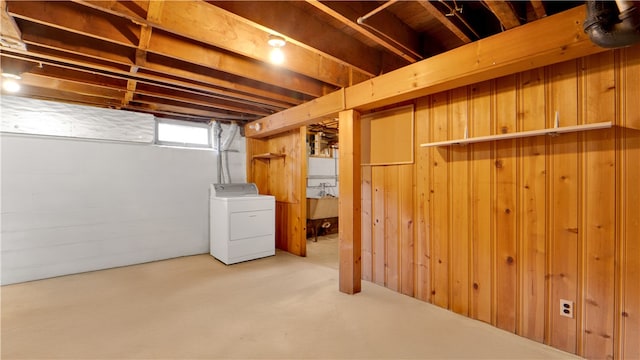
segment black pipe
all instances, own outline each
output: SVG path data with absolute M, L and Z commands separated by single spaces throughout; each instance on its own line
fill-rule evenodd
M 584 31 L 588 34 L 592 42 L 599 46 L 606 48 L 614 48 L 630 46 L 640 41 L 640 7 L 638 2 L 634 2 L 631 6 L 620 12 L 615 1 L 605 1 L 587 0 L 587 16 L 583 26 Z

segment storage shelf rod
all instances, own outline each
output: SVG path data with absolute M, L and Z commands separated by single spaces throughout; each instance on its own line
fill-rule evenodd
M 546 135 L 557 135 L 555 134 L 574 132 L 610 128 L 612 127 L 612 122 L 603 122 L 579 125 L 543 129 L 501 134 L 468 138 L 435 142 L 420 144 L 421 147 L 447 146 L 454 145 L 464 145 L 472 143 L 501 140 L 528 137 Z

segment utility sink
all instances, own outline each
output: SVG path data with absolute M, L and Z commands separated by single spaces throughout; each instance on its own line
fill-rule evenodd
M 338 217 L 338 197 L 323 197 L 321 198 L 307 198 L 307 219 L 314 220 L 327 218 Z

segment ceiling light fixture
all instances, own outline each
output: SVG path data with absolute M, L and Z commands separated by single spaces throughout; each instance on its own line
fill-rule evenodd
M 281 48 L 286 45 L 286 41 L 283 37 L 275 35 L 270 35 L 267 43 L 273 48 L 269 55 L 271 62 L 278 65 L 283 63 L 285 59 L 285 55 Z
M 20 91 L 21 87 L 19 81 L 22 78 L 18 75 L 9 73 L 2 73 L 2 88 L 6 91 L 12 93 L 14 93 Z

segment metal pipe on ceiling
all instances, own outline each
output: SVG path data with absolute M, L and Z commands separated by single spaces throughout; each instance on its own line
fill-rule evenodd
M 587 2 L 587 15 L 583 27 L 584 31 L 588 34 L 592 42 L 599 46 L 606 48 L 614 48 L 630 46 L 636 43 L 640 42 L 640 1 L 615 0 L 616 2 L 593 0 Z
M 393 46 L 404 53 L 403 57 L 413 62 L 425 58 L 421 55 L 393 38 L 370 25 L 365 23 L 365 20 L 378 13 L 397 2 L 399 0 L 390 0 L 385 3 L 374 9 L 368 13 L 361 17 L 357 18 L 356 22 L 360 25 L 367 28 L 372 31 L 383 37 L 392 43 Z

